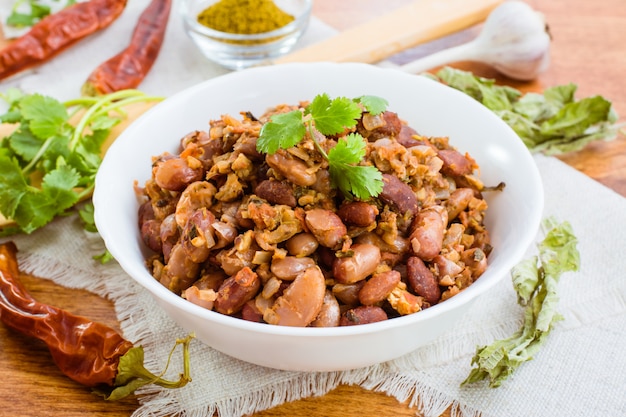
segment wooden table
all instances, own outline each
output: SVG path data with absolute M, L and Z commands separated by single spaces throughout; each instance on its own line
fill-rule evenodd
M 529 4 L 545 14 L 553 36 L 551 68 L 532 83 L 516 83 L 502 78 L 498 80 L 526 91 L 537 91 L 550 86 L 572 82 L 579 86 L 578 93 L 580 97 L 599 94 L 612 101 L 617 112 L 622 115 L 621 122 L 626 121 L 626 8 L 624 0 L 553 0 L 547 1 L 529 0 Z M 139 406 L 135 398 L 113 403 L 104 402 L 84 388 L 63 376 L 55 367 L 45 346 L 9 331 L 0 324 L 0 416 L 53 416 L 58 417 L 79 416 L 128 416 Z M 342 386 L 322 397 L 301 400 L 258 413 L 255 417 L 372 416 L 414 416 L 416 411 L 383 394 L 366 391 L 358 387 Z M 564 161 L 626 197 L 626 137 L 620 136 L 617 140 L 593 144 L 582 151 L 562 156 Z M 36 298 L 114 326 L 117 322 L 111 303 L 86 292 L 70 290 L 35 277 L 23 276 L 24 282 Z M 315 0 L 314 14 L 341 31 L 378 15 L 384 11 L 407 4 L 408 0 L 341 0 Z M 471 70 L 480 75 L 492 77 L 498 75 L 485 66 L 460 62 L 457 67 Z M 476 30 L 466 31 L 468 39 L 476 34 Z

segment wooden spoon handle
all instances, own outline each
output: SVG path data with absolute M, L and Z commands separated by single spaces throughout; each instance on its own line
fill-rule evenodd
M 417 0 L 409 4 L 373 20 L 342 32 L 330 38 L 277 59 L 273 63 L 326 61 L 337 62 L 354 62 L 375 63 L 403 50 L 462 30 L 485 20 L 490 12 L 504 0 Z

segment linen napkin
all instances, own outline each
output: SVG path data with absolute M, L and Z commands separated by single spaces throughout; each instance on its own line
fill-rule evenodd
M 394 361 L 352 371 L 323 373 L 307 373 L 273 370 L 236 360 L 196 342 L 191 345 L 192 383 L 179 390 L 163 390 L 149 386 L 137 392 L 141 405 L 133 415 L 154 417 L 170 415 L 238 417 L 303 397 L 322 395 L 340 384 L 355 384 L 406 400 L 425 416 L 438 416 L 451 404 L 457 416 L 510 417 L 536 415 L 573 416 L 605 415 L 609 416 L 626 415 L 626 361 L 623 354 L 626 338 L 626 282 L 622 276 L 626 261 L 620 252 L 626 245 L 626 225 L 620 221 L 626 210 L 625 199 L 556 159 L 535 156 L 545 187 L 545 215 L 570 222 L 580 242 L 581 271 L 563 276 L 559 288 L 559 311 L 564 317 L 535 358 L 524 365 L 497 390 L 481 384 L 460 388 L 460 384 L 471 370 L 470 361 L 476 347 L 510 335 L 521 324 L 522 310 L 517 305 L 510 281 L 506 279 L 481 298 L 454 328 L 430 344 Z M 22 270 L 71 288 L 83 288 L 113 300 L 125 338 L 144 346 L 148 369 L 161 369 L 175 338 L 187 334 L 168 318 L 148 295 L 114 262 L 102 266 L 91 258 L 105 250 L 100 236 L 83 231 L 76 216 L 59 219 L 31 235 L 13 237 L 20 249 L 19 258 Z M 0 92 L 14 85 L 27 92 L 41 92 L 63 101 L 77 97 L 83 81 L 97 63 L 115 54 L 126 45 L 138 16 L 147 3 L 130 0 L 124 13 L 110 28 L 87 39 L 48 63 L 0 84 Z M 186 38 L 175 4 L 160 58 L 140 88 L 146 93 L 167 96 L 196 83 L 227 72 L 205 59 Z M 335 31 L 314 18 L 303 40 L 303 45 L 332 35 Z M 181 371 L 174 362 L 170 370 L 174 377 Z
M 459 386 L 471 369 L 470 361 L 476 346 L 491 343 L 494 339 L 506 337 L 519 328 L 523 313 L 517 304 L 510 280 L 505 279 L 482 297 L 455 327 L 428 345 L 391 362 L 345 372 L 313 373 L 280 371 L 249 364 L 227 356 L 195 341 L 191 346 L 192 383 L 180 390 L 166 390 L 150 387 L 138 391 L 141 405 L 132 416 L 156 416 L 178 415 L 238 417 L 303 397 L 322 395 L 340 384 L 356 384 L 368 389 L 384 392 L 410 404 L 426 416 L 438 416 L 450 405 L 458 406 L 455 415 L 467 417 L 550 415 L 575 417 L 626 415 L 626 362 L 623 355 L 626 338 L 626 283 L 623 276 L 626 263 L 620 249 L 626 247 L 626 226 L 619 221 L 626 208 L 626 199 L 553 157 L 535 156 L 545 187 L 545 215 L 570 222 L 579 241 L 581 271 L 563 276 L 559 285 L 559 311 L 566 319 L 556 325 L 547 342 L 533 360 L 522 365 L 500 388 L 494 389 L 480 383 L 464 387 Z M 101 253 L 104 247 L 98 235 L 84 232 L 76 216 L 59 219 L 31 235 L 13 237 L 19 248 L 20 265 L 26 272 L 49 278 L 66 287 L 83 288 L 114 300 L 125 337 L 144 345 L 148 369 L 161 369 L 174 339 L 186 333 L 166 316 L 147 293 L 125 274 L 115 262 L 103 266 L 92 260 L 92 256 Z M 173 362 L 172 376 L 182 371 Z

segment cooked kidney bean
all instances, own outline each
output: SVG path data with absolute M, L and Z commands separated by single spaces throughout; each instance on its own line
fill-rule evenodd
M 326 290 L 324 297 L 322 306 L 319 313 L 315 319 L 310 325 L 312 327 L 334 327 L 338 326 L 341 316 L 341 312 L 339 304 L 337 300 L 331 291 Z
M 461 212 L 465 210 L 470 202 L 474 195 L 474 191 L 469 188 L 458 188 L 450 194 L 449 198 L 445 203 L 445 207 L 448 213 L 448 221 L 450 222 L 456 218 Z
M 397 114 L 390 111 L 386 111 L 378 115 L 374 116 L 368 113 L 364 114 L 362 122 L 357 125 L 358 132 L 365 138 L 371 141 L 373 141 L 383 137 L 390 137 L 398 135 L 400 132 L 402 127 L 402 123 Z
M 372 323 L 387 320 L 388 318 L 387 314 L 381 307 L 375 306 L 361 306 L 347 310 L 341 317 L 340 322 L 340 326 L 358 325 Z
M 353 201 L 344 204 L 338 209 L 337 214 L 344 223 L 360 227 L 366 227 L 371 225 L 374 223 L 379 212 L 377 207 L 375 205 L 360 201 Z
M 293 157 L 285 151 L 280 150 L 274 154 L 266 156 L 266 161 L 269 166 L 291 182 L 301 186 L 311 186 L 316 183 L 317 179 L 315 172 L 309 172 L 309 168 L 304 161 L 298 159 Z
M 145 221 L 141 224 L 140 231 L 142 239 L 145 245 L 152 250 L 157 253 L 162 251 L 162 245 L 160 236 L 161 222 L 154 219 L 150 219 Z
M 220 313 L 229 315 L 237 312 L 241 310 L 246 302 L 254 298 L 260 289 L 261 282 L 257 274 L 248 267 L 244 267 L 234 275 L 224 281 L 218 290 L 215 302 L 215 310 Z
M 470 175 L 473 171 L 473 164 L 462 154 L 456 150 L 452 149 L 442 149 L 437 152 L 438 156 L 443 162 L 442 172 L 447 175 L 457 176 Z
M 273 306 L 264 312 L 264 319 L 267 323 L 288 326 L 296 326 L 303 327 L 309 325 L 318 315 L 322 307 L 325 295 L 326 287 L 324 277 L 319 267 L 315 266 L 306 270 L 298 276 L 275 302 Z
M 193 284 L 193 282 L 197 280 L 200 269 L 200 265 L 189 258 L 183 248 L 181 243 L 177 243 L 172 249 L 169 260 L 166 266 L 164 267 L 162 275 L 160 278 L 161 282 L 173 292 L 179 294 Z
M 446 210 L 440 206 L 432 206 L 419 212 L 413 221 L 409 238 L 414 254 L 419 257 L 425 260 L 432 260 L 442 249 L 445 229 L 448 223 Z
M 374 305 L 384 301 L 387 297 L 399 283 L 401 279 L 401 274 L 397 271 L 391 270 L 381 273 L 375 274 L 365 282 L 358 295 L 361 304 L 366 305 Z
M 472 248 L 467 250 L 466 250 L 461 253 L 461 259 L 465 265 L 469 268 L 471 272 L 472 278 L 476 279 L 484 273 L 487 267 L 487 255 L 479 248 Z
M 364 280 L 351 284 L 345 284 L 337 283 L 333 285 L 332 290 L 333 295 L 343 304 L 349 306 L 354 306 L 358 305 L 359 301 L 359 293 L 365 282 Z
M 191 215 L 182 231 L 180 242 L 185 253 L 193 262 L 202 263 L 208 259 L 211 250 L 215 245 L 214 231 L 212 225 L 215 221 L 215 216 L 205 208 L 197 210 Z
M 350 249 L 353 255 L 335 259 L 333 266 L 333 275 L 336 281 L 345 284 L 351 284 L 365 279 L 375 271 L 380 263 L 381 257 L 381 253 L 379 248 L 370 244 L 353 244 Z
M 286 247 L 290 254 L 297 257 L 300 257 L 312 255 L 317 249 L 319 247 L 319 243 L 313 234 L 309 233 L 299 233 L 289 239 L 286 243 Z
M 297 203 L 293 191 L 292 187 L 283 182 L 274 180 L 264 180 L 255 188 L 254 193 L 259 197 L 268 201 L 268 203 L 286 205 L 292 207 L 296 207 Z
M 411 217 L 418 212 L 419 208 L 418 202 L 415 194 L 409 185 L 408 185 L 395 176 L 388 174 L 383 174 L 383 190 L 378 196 L 379 199 L 385 203 L 391 206 L 403 215 L 407 215 Z
M 454 280 L 454 277 L 462 272 L 463 268 L 455 262 L 441 255 L 438 255 L 433 258 L 433 264 L 437 272 L 437 276 L 441 279 L 446 276 L 448 276 Z
M 164 258 L 165 263 L 168 263 L 170 256 L 171 251 L 174 245 L 179 241 L 180 231 L 176 222 L 175 214 L 171 214 L 166 217 L 161 223 L 159 232 L 160 236 L 162 251 Z
M 437 280 L 434 275 L 421 259 L 415 256 L 411 256 L 407 261 L 407 283 L 410 289 L 416 294 L 423 297 L 429 304 L 434 305 L 439 301 L 441 294 Z
M 185 159 L 181 158 L 171 158 L 158 163 L 154 169 L 154 179 L 158 186 L 166 190 L 173 191 L 182 191 L 191 183 L 202 179 L 204 171 L 202 166 L 193 168 L 190 167 Z
M 336 250 L 340 248 L 347 233 L 347 229 L 337 214 L 332 211 L 324 209 L 312 209 L 306 212 L 305 222 L 308 228 L 318 241 L 320 245 Z
M 278 278 L 282 280 L 292 281 L 300 274 L 307 269 L 316 265 L 316 263 L 312 258 L 306 257 L 301 257 L 288 256 L 272 260 L 270 270 Z

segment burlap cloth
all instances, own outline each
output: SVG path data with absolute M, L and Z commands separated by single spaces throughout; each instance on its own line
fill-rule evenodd
M 352 371 L 332 373 L 305 373 L 278 371 L 241 362 L 211 349 L 196 341 L 191 346 L 192 383 L 180 390 L 164 390 L 149 387 L 138 391 L 140 406 L 133 415 L 155 417 L 168 415 L 237 417 L 303 397 L 322 395 L 340 384 L 356 384 L 368 389 L 385 392 L 401 401 L 409 400 L 419 415 L 438 416 L 451 404 L 458 405 L 454 412 L 464 416 L 524 417 L 533 416 L 626 416 L 626 281 L 624 277 L 626 258 L 623 254 L 626 244 L 625 199 L 556 159 L 535 156 L 545 187 L 545 215 L 570 222 L 580 242 L 581 271 L 564 275 L 559 286 L 560 303 L 558 309 L 566 319 L 559 323 L 535 358 L 521 367 L 499 388 L 493 389 L 481 384 L 459 388 L 471 368 L 470 361 L 476 347 L 510 335 L 521 324 L 522 310 L 517 304 L 510 280 L 506 279 L 481 298 L 455 327 L 430 344 L 394 361 Z M 83 231 L 76 217 L 66 217 L 31 235 L 13 237 L 20 249 L 20 264 L 25 271 L 73 288 L 84 288 L 113 300 L 126 338 L 145 347 L 148 368 L 157 370 L 161 368 L 175 338 L 186 335 L 115 262 L 102 266 L 91 259 L 105 249 L 98 235 Z M 32 72 L 2 83 L 0 90 L 16 85 L 28 92 L 46 93 L 62 100 L 77 97 L 82 83 L 96 63 L 122 49 L 145 2 L 131 0 L 126 11 L 108 32 L 99 34 Z M 179 18 L 174 10 L 161 56 L 142 86 L 144 92 L 166 96 L 195 83 L 226 72 L 205 60 L 186 39 Z M 333 30 L 314 19 L 304 42 L 311 42 L 331 34 Z M 170 370 L 174 377 L 180 370 L 175 362 Z

